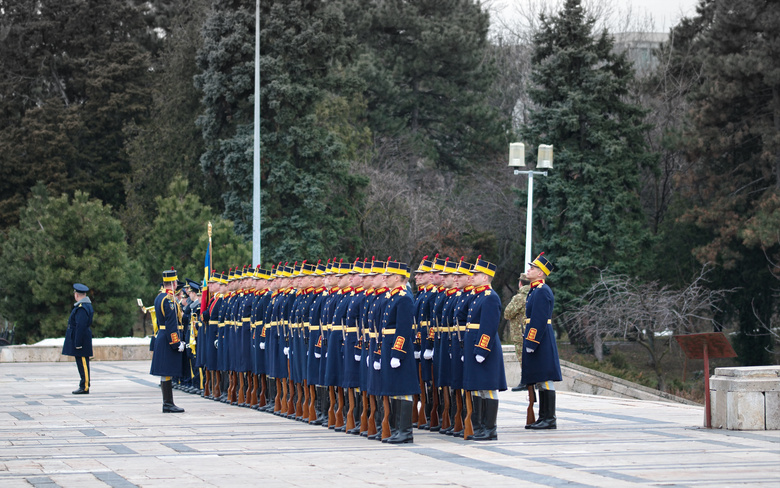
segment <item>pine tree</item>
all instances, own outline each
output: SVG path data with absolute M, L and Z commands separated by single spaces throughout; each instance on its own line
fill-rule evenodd
M 575 304 L 571 301 L 587 288 L 599 270 L 608 268 L 616 272 L 632 275 L 642 274 L 650 242 L 639 200 L 639 168 L 653 164 L 653 156 L 647 152 L 643 138 L 643 110 L 626 100 L 633 70 L 625 55 L 613 53 L 613 42 L 606 30 L 598 34 L 593 32 L 594 19 L 587 16 L 579 0 L 567 0 L 561 11 L 555 16 L 542 16 L 540 29 L 534 37 L 534 45 L 531 98 L 534 105 L 530 112 L 528 124 L 522 128 L 522 140 L 534 155 L 537 144 L 552 144 L 554 148 L 554 168 L 548 176 L 535 178 L 534 219 L 537 239 L 535 248 L 546 252 L 558 268 L 553 276 L 559 312 Z
M 682 225 L 694 225 L 705 242 L 694 242 L 693 253 L 699 261 L 715 263 L 720 267 L 719 281 L 712 286 L 740 289 L 729 301 L 728 310 L 738 319 L 740 334 L 735 345 L 742 361 L 748 364 L 766 364 L 770 359 L 771 338 L 767 328 L 776 310 L 777 301 L 769 289 L 777 283 L 769 270 L 780 256 L 780 246 L 776 234 L 780 210 L 780 91 L 780 58 L 778 51 L 780 40 L 780 3 L 760 0 L 737 0 L 728 2 L 701 0 L 695 18 L 685 20 L 672 32 L 677 41 L 673 48 L 680 53 L 676 60 L 678 73 L 693 75 L 698 82 L 689 95 L 693 105 L 684 144 L 693 168 L 681 182 L 688 207 L 682 216 Z M 692 65 L 681 64 L 687 54 L 696 60 Z
M 111 208 L 77 190 L 72 198 L 65 195 L 56 198 L 50 197 L 42 183 L 32 188 L 32 196 L 22 210 L 18 227 L 9 228 L 0 245 L 0 265 L 5 272 L 0 287 L 0 315 L 16 323 L 15 333 L 18 341 L 33 342 L 45 337 L 63 337 L 67 326 L 67 318 L 72 306 L 72 285 L 76 282 L 87 284 L 96 311 L 92 328 L 96 337 L 128 335 L 131 330 L 140 278 L 138 265 L 129 258 L 125 235 L 118 220 L 111 215 Z
M 351 47 L 344 35 L 344 18 L 335 4 L 309 0 L 278 1 L 264 0 L 261 4 L 261 109 L 262 243 L 264 260 L 312 258 L 355 249 L 355 207 L 359 204 L 361 180 L 350 174 L 343 141 L 316 115 L 320 105 L 355 92 L 356 81 L 344 67 Z M 203 92 L 204 111 L 199 120 L 207 146 L 200 163 L 208 178 L 221 179 L 226 188 L 222 196 L 225 207 L 224 216 L 235 222 L 236 232 L 249 238 L 252 227 L 254 35 L 254 1 L 216 1 L 204 27 L 204 46 L 197 59 L 201 72 L 196 78 L 197 85 Z
M 345 2 L 347 15 L 364 51 L 358 66 L 361 74 L 367 82 L 368 119 L 371 128 L 378 136 L 410 141 L 416 152 L 445 169 L 461 169 L 485 159 L 485 155 L 505 150 L 505 136 L 509 121 L 490 106 L 487 96 L 495 75 L 495 67 L 490 63 L 488 37 L 489 15 L 479 2 L 472 0 L 422 0 L 411 2 L 404 0 L 358 0 Z
M 0 111 L 0 228 L 14 223 L 31 187 L 38 181 L 44 181 L 55 193 L 82 190 L 116 207 L 123 203 L 122 178 L 130 169 L 123 148 L 125 123 L 145 118 L 149 102 L 145 81 L 149 66 L 148 52 L 141 42 L 155 36 L 146 29 L 141 9 L 120 0 L 20 0 L 16 2 L 3 2 L 0 8 L 0 31 L 3 38 L 0 44 L 0 97 L 3 101 Z
M 144 279 L 144 296 L 155 297 L 161 277 L 162 271 L 174 267 L 180 280 L 189 279 L 200 282 L 204 279 L 204 258 L 208 243 L 208 223 L 212 222 L 212 260 L 214 271 L 226 270 L 231 267 L 251 264 L 251 246 L 247 244 L 243 238 L 234 233 L 232 222 L 220 218 L 193 193 L 189 189 L 188 180 L 177 176 L 170 181 L 165 196 L 158 196 L 155 200 L 157 212 L 148 235 L 144 240 L 138 259 L 141 266 Z

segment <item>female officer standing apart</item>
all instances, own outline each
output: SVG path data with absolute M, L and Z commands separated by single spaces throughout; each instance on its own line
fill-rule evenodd
M 179 413 L 185 410 L 173 404 L 171 377 L 183 377 L 183 367 L 182 354 L 185 348 L 185 344 L 180 336 L 178 327 L 181 319 L 182 312 L 174 296 L 177 285 L 177 272 L 173 269 L 163 272 L 163 288 L 155 299 L 155 311 L 159 326 L 155 342 L 150 374 L 163 377 L 160 384 L 162 390 L 163 402 L 162 412 L 167 413 Z
M 88 394 L 90 383 L 89 358 L 93 355 L 91 326 L 94 312 L 91 301 L 86 294 L 90 289 L 81 283 L 73 284 L 75 303 L 68 320 L 68 325 L 62 351 L 62 355 L 74 356 L 81 380 L 78 389 L 71 393 L 75 394 Z

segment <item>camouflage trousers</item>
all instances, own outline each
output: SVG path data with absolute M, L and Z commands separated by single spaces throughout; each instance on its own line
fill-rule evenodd
M 518 362 L 522 364 L 522 350 L 524 339 L 524 329 L 522 321 L 510 321 L 510 330 L 512 342 L 515 347 L 515 351 L 518 361 Z

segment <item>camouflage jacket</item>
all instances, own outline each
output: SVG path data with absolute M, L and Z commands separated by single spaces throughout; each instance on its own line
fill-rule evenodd
M 518 326 L 522 327 L 525 317 L 526 302 L 528 294 L 530 290 L 530 286 L 527 285 L 520 288 L 518 292 L 511 300 L 504 311 L 504 316 L 510 323 L 512 327 Z

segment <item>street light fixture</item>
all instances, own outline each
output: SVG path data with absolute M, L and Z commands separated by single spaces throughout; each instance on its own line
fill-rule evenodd
M 514 175 L 528 174 L 528 191 L 526 232 L 525 255 L 525 263 L 531 262 L 532 225 L 533 217 L 533 175 L 535 174 L 547 176 L 547 171 L 520 170 L 515 168 L 525 167 L 524 154 L 524 145 L 521 143 L 510 143 L 509 163 L 508 166 L 514 168 Z M 537 169 L 553 169 L 553 146 L 543 144 L 538 146 Z

